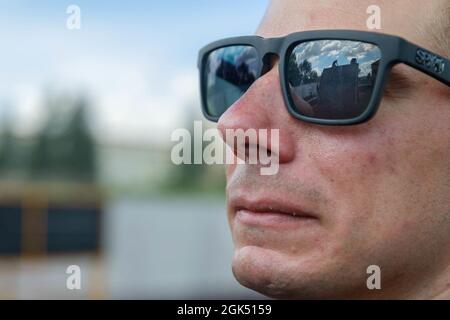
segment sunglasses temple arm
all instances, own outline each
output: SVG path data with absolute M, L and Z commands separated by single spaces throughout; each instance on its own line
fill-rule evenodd
M 421 71 L 447 85 L 450 85 L 450 60 L 440 56 L 410 42 L 403 40 L 400 46 L 400 61 L 420 71 Z

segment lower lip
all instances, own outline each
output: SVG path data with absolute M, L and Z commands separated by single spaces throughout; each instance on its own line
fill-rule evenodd
M 304 216 L 295 216 L 282 213 L 270 212 L 255 212 L 247 210 L 238 210 L 236 213 L 236 218 L 240 223 L 251 226 L 257 226 L 266 228 L 283 229 L 295 229 L 316 223 L 317 223 L 318 219 L 312 217 Z

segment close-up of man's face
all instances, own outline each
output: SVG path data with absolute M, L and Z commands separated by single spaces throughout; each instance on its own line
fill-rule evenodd
M 258 166 L 233 164 L 226 166 L 228 217 L 235 248 L 232 266 L 234 275 L 241 284 L 271 297 L 293 299 L 314 298 L 423 298 L 448 297 L 450 274 L 450 91 L 448 85 L 404 64 L 396 64 L 389 73 L 376 116 L 362 124 L 330 126 L 303 121 L 292 116 L 286 107 L 280 82 L 279 57 L 272 57 L 270 70 L 256 80 L 240 98 L 220 116 L 217 127 L 225 134 L 226 129 L 279 129 L 279 171 L 273 175 L 261 175 Z M 315 1 L 273 0 L 255 34 L 265 38 L 281 37 L 299 31 L 343 29 L 380 32 L 398 36 L 447 58 L 448 56 L 449 1 L 381 1 L 381 30 L 368 30 L 366 25 L 368 1 Z M 381 290 L 369 290 L 367 286 L 368 266 L 377 265 L 381 271 Z M 269 144 L 248 146 L 273 151 Z

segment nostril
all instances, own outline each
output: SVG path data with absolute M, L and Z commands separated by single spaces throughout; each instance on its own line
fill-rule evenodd
M 245 143 L 242 147 L 242 145 L 234 145 L 234 154 L 239 158 L 247 163 L 249 162 L 249 150 L 250 146 L 249 143 Z
M 236 157 L 242 160 L 247 164 L 262 164 L 265 157 L 266 158 L 271 158 L 272 153 L 271 149 L 266 146 L 262 146 L 257 143 L 253 142 L 247 142 L 243 145 L 235 144 L 233 150 Z

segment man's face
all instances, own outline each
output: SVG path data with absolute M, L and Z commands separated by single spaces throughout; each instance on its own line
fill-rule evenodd
M 224 113 L 219 122 L 219 129 L 279 129 L 279 170 L 276 175 L 264 176 L 256 165 L 231 165 L 227 167 L 228 217 L 235 246 L 233 273 L 242 284 L 272 297 L 295 298 L 371 297 L 411 297 L 432 295 L 442 277 L 448 276 L 448 266 L 450 259 L 450 93 L 448 87 L 404 65 L 395 66 L 377 114 L 371 121 L 355 126 L 321 126 L 298 121 L 288 114 L 279 85 L 278 65 L 275 60 L 272 70 L 256 81 L 243 97 Z M 315 1 L 278 0 L 272 2 L 257 34 L 266 37 L 282 36 L 292 32 L 316 29 L 353 29 L 366 30 L 366 9 L 372 1 Z M 432 46 L 418 34 L 412 17 L 418 12 L 413 3 L 394 4 L 390 1 L 381 3 L 382 32 L 396 34 L 425 47 Z M 367 268 L 370 264 L 381 267 L 382 290 L 367 290 Z

